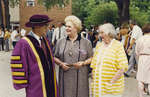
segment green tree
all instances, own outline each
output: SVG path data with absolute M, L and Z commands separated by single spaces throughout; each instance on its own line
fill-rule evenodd
M 142 26 L 146 23 L 150 23 L 150 8 L 149 4 L 150 6 L 150 1 L 148 0 L 131 0 L 130 11 L 130 15 L 131 19 L 136 20 L 139 25 Z
M 88 12 L 87 7 L 88 1 L 86 0 L 72 0 L 72 14 L 78 16 L 83 22 L 86 16 L 87 17 L 88 16 Z
M 131 7 L 137 7 L 141 10 L 146 11 L 149 9 L 150 4 L 150 0 L 131 0 Z
M 118 9 L 118 13 L 117 13 L 119 17 L 119 23 L 122 24 L 124 22 L 128 21 L 130 17 L 129 18 L 130 14 L 129 16 L 129 10 L 130 0 L 85 0 L 83 3 L 83 0 L 74 0 L 77 2 L 81 2 L 79 3 L 74 5 L 74 2 L 73 4 L 74 8 L 73 6 L 73 10 L 75 9 L 79 9 L 73 13 L 74 14 L 78 16 L 83 20 L 85 20 L 85 18 L 86 18 L 90 15 L 92 10 L 94 9 L 99 5 L 101 5 L 105 3 L 109 3 L 113 1 L 116 3 Z M 79 6 L 81 6 L 82 4 L 83 8 Z M 86 2 L 87 1 L 89 2 Z
M 90 12 L 92 13 L 87 17 L 86 22 L 85 22 L 87 26 L 92 24 L 97 25 L 102 24 L 106 22 L 110 22 L 116 25 L 119 23 L 117 22 L 118 20 L 117 7 L 115 2 L 111 2 L 109 3 L 105 3 L 101 4 L 103 3 L 100 4 Z

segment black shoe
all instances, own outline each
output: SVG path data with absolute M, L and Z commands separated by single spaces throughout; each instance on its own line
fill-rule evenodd
M 130 77 L 128 74 L 124 73 L 125 78 L 126 77 Z

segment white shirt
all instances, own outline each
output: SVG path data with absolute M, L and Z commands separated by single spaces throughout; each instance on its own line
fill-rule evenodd
M 81 32 L 81 37 L 88 39 L 88 33 L 84 31 Z M 85 35 L 85 36 L 84 37 L 84 35 Z
M 54 31 L 52 38 L 52 43 L 54 43 L 55 39 L 57 40 L 65 37 L 67 36 L 66 31 L 66 30 L 65 26 L 60 27 L 62 28 L 57 27 Z M 59 37 L 59 31 L 60 33 L 60 38 Z
M 118 27 L 117 26 L 116 31 L 117 34 L 120 33 L 120 28 Z
M 21 30 L 21 36 L 24 37 L 26 33 L 26 30 L 22 29 Z
M 122 36 L 121 44 L 122 43 L 124 46 L 125 44 L 125 42 L 126 36 Z
M 142 35 L 143 37 L 143 34 L 142 30 L 139 26 L 135 25 L 132 30 L 131 38 L 130 42 L 130 44 L 133 38 L 136 40 L 135 43 Z
M 39 36 L 34 33 L 32 33 L 35 39 L 39 42 L 39 43 L 41 47 L 41 41 Z
M 0 38 L 3 38 L 4 36 L 4 32 L 2 31 L 1 30 Z
M 20 37 L 19 36 L 15 38 L 15 37 L 18 33 L 17 30 L 15 30 L 11 33 L 11 37 L 12 41 L 19 41 L 20 39 Z

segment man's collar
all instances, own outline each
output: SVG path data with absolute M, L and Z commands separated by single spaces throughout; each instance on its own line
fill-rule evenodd
M 33 33 L 33 35 L 38 41 L 40 38 L 37 34 Z

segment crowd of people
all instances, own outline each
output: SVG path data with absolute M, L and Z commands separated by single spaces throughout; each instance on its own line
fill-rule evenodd
M 13 30 L 9 30 L 6 28 L 4 28 L 0 26 L 0 51 L 6 51 L 7 52 L 11 50 L 9 49 L 13 49 L 18 41 L 23 37 L 25 36 L 26 32 L 26 30 L 22 29 L 20 30 L 18 26 L 14 27 L 14 29 Z
M 108 23 L 100 24 L 99 26 L 95 26 L 90 29 L 86 29 L 82 24 L 81 20 L 77 17 L 72 15 L 65 18 L 65 25 L 59 21 L 56 27 L 48 23 L 52 21 L 47 15 L 33 15 L 24 26 L 32 28 L 32 30 L 22 36 L 17 27 L 10 36 L 9 31 L 5 30 L 5 35 L 1 29 L 0 40 L 1 41 L 3 40 L 1 36 L 5 36 L 5 45 L 9 43 L 8 40 L 11 37 L 14 49 L 12 53 L 11 62 L 12 74 L 13 78 L 14 88 L 17 89 L 25 88 L 26 90 L 27 97 L 89 97 L 89 80 L 88 82 L 89 73 L 92 72 L 92 80 L 91 85 L 92 97 L 122 97 L 124 89 L 124 76 L 129 77 L 132 72 L 137 72 L 136 78 L 138 82 L 139 97 L 143 97 L 143 95 L 147 92 L 146 89 L 150 92 L 150 80 L 148 74 L 150 71 L 149 67 L 150 44 L 149 46 L 150 36 L 150 24 L 146 24 L 142 29 L 137 25 L 135 21 L 129 21 L 128 23 L 124 23 L 116 30 L 112 23 Z M 56 80 L 55 65 L 59 65 L 59 73 L 58 78 Z M 10 49 L 6 45 L 6 49 Z M 145 88 L 146 84 L 149 88 Z

